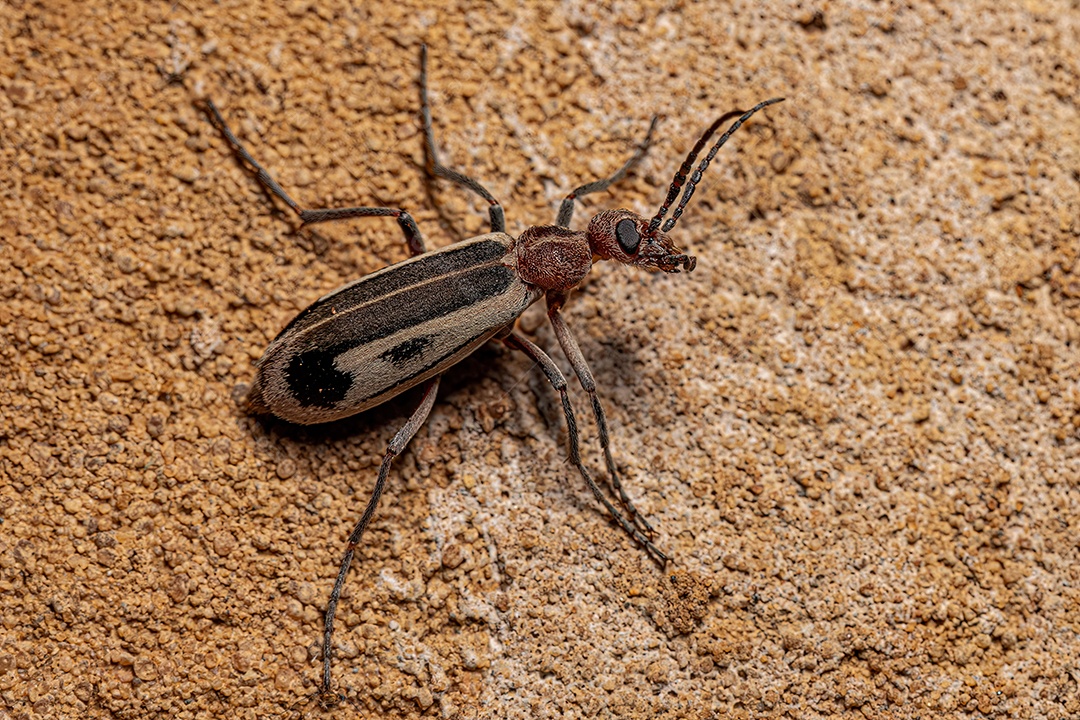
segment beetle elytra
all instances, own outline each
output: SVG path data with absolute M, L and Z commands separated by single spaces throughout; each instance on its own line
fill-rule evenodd
M 332 636 L 337 604 L 356 548 L 377 507 L 392 461 L 401 454 L 433 408 L 441 374 L 490 339 L 525 353 L 541 369 L 560 396 L 567 427 L 570 458 L 591 491 L 619 526 L 662 566 L 669 558 L 654 545 L 655 531 L 635 507 L 621 483 L 611 451 L 607 422 L 591 371 L 561 312 L 570 292 L 583 281 L 595 260 L 604 259 L 669 273 L 694 270 L 696 259 L 676 248 L 669 236 L 710 162 L 731 135 L 756 112 L 783 99 L 765 100 L 747 111 L 726 112 L 707 129 L 679 168 L 656 215 L 648 220 L 626 209 L 602 211 L 593 217 L 584 232 L 569 229 L 577 197 L 603 190 L 624 177 L 645 155 L 657 121 L 654 116 L 644 140 L 627 162 L 611 176 L 580 186 L 562 200 L 554 225 L 531 226 L 516 239 L 506 233 L 502 207 L 479 182 L 440 163 L 436 152 L 427 89 L 426 46 L 421 51 L 420 93 L 427 173 L 450 180 L 481 196 L 489 205 L 491 232 L 428 253 L 417 224 L 406 210 L 383 207 L 302 209 L 240 144 L 213 103 L 204 101 L 210 118 L 240 160 L 270 192 L 296 212 L 304 225 L 360 217 L 391 217 L 401 226 L 412 257 L 329 292 L 297 315 L 266 348 L 247 399 L 250 412 L 271 414 L 298 424 L 323 423 L 358 413 L 416 386 L 423 386 L 422 401 L 387 447 L 368 505 L 352 531 L 325 611 L 321 695 L 330 703 Z M 542 297 L 546 299 L 548 320 L 583 389 L 589 395 L 607 470 L 607 485 L 623 511 L 616 508 L 581 461 L 577 425 L 563 374 L 545 351 L 514 330 L 517 317 Z M 737 117 L 695 168 L 694 163 L 720 125 Z M 664 220 L 681 189 L 682 195 L 670 218 Z

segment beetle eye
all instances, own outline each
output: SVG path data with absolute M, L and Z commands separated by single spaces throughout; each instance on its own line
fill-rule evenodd
M 619 245 L 624 252 L 629 255 L 633 255 L 637 252 L 641 239 L 634 221 L 630 219 L 623 219 L 617 223 L 615 230 L 615 234 Z

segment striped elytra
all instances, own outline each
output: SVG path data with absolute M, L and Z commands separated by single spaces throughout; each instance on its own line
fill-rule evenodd
M 349 416 L 380 404 L 451 367 L 518 318 L 527 307 L 544 295 L 540 289 L 524 284 L 516 271 L 515 240 L 505 233 L 488 233 L 378 270 L 323 296 L 290 322 L 265 351 L 247 399 L 250 410 L 269 413 L 298 424 L 322 423 Z

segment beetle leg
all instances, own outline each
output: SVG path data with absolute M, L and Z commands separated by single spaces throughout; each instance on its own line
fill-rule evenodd
M 606 415 L 599 400 L 593 375 L 574 337 L 560 312 L 563 299 L 549 296 L 548 316 L 562 349 L 569 360 L 584 390 L 589 394 L 595 419 L 599 430 L 599 435 L 612 488 L 617 494 L 623 506 L 636 524 L 645 532 L 655 537 L 655 531 L 645 518 L 639 513 L 623 487 L 611 453 Z
M 379 207 L 366 207 L 311 209 L 301 208 L 280 186 L 243 146 L 229 128 L 216 106 L 207 99 L 205 105 L 210 114 L 212 122 L 225 137 L 235 155 L 249 168 L 253 171 L 257 179 L 265 188 L 284 202 L 299 216 L 304 225 L 358 217 L 391 217 L 395 218 L 405 234 L 407 244 L 412 256 L 423 254 L 426 250 L 421 233 L 415 221 L 409 213 L 403 209 Z
M 407 211 L 402 209 L 379 207 L 353 207 L 349 208 L 307 209 L 298 212 L 304 225 L 308 225 L 325 222 L 360 217 L 394 217 L 405 234 L 406 240 L 411 256 L 423 255 L 427 250 L 420 231 L 415 221 Z
M 556 225 L 568 228 L 574 212 L 576 199 L 588 194 L 605 190 L 611 185 L 619 181 L 634 167 L 639 163 L 646 153 L 651 143 L 653 132 L 659 116 L 653 116 L 645 138 L 631 157 L 622 167 L 609 177 L 584 184 L 567 195 L 562 202 L 556 220 Z
M 347 549 L 342 562 L 326 608 L 324 626 L 323 655 L 323 678 L 321 692 L 325 697 L 330 694 L 331 674 L 332 638 L 334 619 L 341 592 L 356 549 L 365 530 L 373 516 L 383 491 L 390 467 L 394 459 L 400 455 L 430 414 L 436 398 L 440 377 L 436 376 L 425 383 L 421 403 L 405 424 L 392 438 L 382 461 L 373 491 L 362 516 L 349 535 Z
M 447 167 L 439 163 L 434 140 L 431 112 L 428 96 L 427 73 L 427 46 L 421 45 L 421 64 L 420 87 L 421 108 L 425 142 L 425 164 L 427 173 L 450 180 L 468 189 L 481 197 L 489 203 L 489 218 L 492 232 L 505 232 L 505 216 L 501 204 L 476 180 L 460 172 Z
M 669 559 L 666 554 L 659 550 L 641 530 L 625 518 L 610 502 L 593 479 L 581 460 L 576 420 L 568 396 L 566 379 L 550 357 L 538 346 L 516 333 L 512 333 L 502 340 L 508 346 L 521 351 L 540 366 L 550 383 L 560 395 L 568 430 L 569 450 L 571 462 L 576 466 L 596 499 L 603 505 L 624 531 L 645 548 L 646 552 L 663 568 Z

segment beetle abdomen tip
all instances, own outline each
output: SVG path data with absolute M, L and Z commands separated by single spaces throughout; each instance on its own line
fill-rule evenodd
M 246 413 L 250 415 L 256 415 L 269 414 L 270 410 L 264 401 L 262 387 L 257 375 L 242 402 L 243 408 Z

